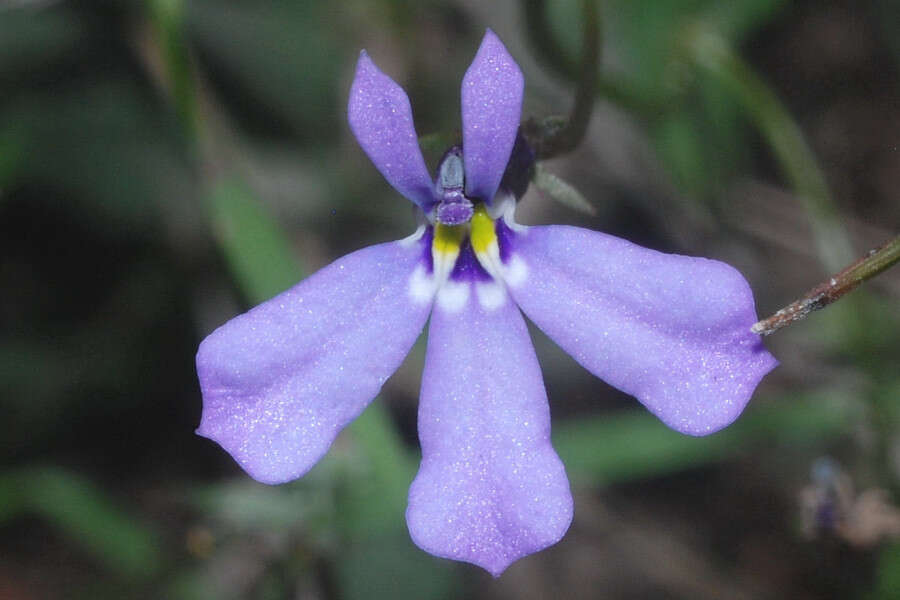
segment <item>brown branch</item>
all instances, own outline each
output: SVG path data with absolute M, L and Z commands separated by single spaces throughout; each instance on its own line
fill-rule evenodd
M 866 255 L 807 292 L 804 296 L 778 311 L 771 316 L 758 322 L 751 327 L 751 332 L 766 336 L 796 321 L 804 318 L 810 313 L 823 308 L 834 302 L 870 278 L 888 269 L 900 260 L 900 235 L 880 247 L 870 250 Z

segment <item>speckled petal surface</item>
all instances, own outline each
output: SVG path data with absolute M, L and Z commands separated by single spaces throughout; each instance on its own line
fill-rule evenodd
M 360 54 L 354 80 L 351 88 L 348 109 L 349 124 L 359 143 L 379 171 L 396 190 L 428 212 L 434 202 L 431 177 L 425 164 L 418 142 L 409 101 L 405 91 L 374 64 L 364 51 Z
M 492 31 L 488 30 L 474 59 L 462 81 L 461 100 L 463 131 L 463 155 L 465 166 L 467 196 L 490 203 L 498 187 L 512 151 L 520 121 L 524 81 L 521 71 L 500 40 Z
M 539 366 L 522 316 L 509 297 L 493 309 L 485 309 L 473 290 L 463 307 L 447 311 L 437 302 L 431 319 L 418 422 L 423 461 L 410 490 L 407 520 L 412 538 L 419 547 L 438 556 L 475 563 L 497 576 L 513 561 L 557 542 L 566 532 L 572 517 L 572 500 L 565 471 L 550 442 L 550 415 Z
M 587 369 L 610 384 L 634 396 L 671 428 L 692 435 L 706 435 L 728 425 L 741 413 L 761 378 L 778 363 L 763 347 L 759 337 L 748 330 L 757 318 L 750 286 L 734 268 L 714 260 L 659 253 L 608 235 L 574 227 L 549 226 L 528 228 L 525 232 L 512 234 L 506 254 L 519 279 L 509 289 L 522 310 L 542 330 Z
M 424 262 L 423 240 L 388 243 L 369 247 L 339 259 L 287 291 L 224 324 L 203 341 L 197 354 L 197 367 L 203 398 L 203 412 L 198 434 L 217 441 L 253 478 L 266 483 L 280 483 L 302 476 L 322 457 L 340 430 L 366 407 L 404 358 L 424 326 L 432 302 L 410 296 L 411 277 Z

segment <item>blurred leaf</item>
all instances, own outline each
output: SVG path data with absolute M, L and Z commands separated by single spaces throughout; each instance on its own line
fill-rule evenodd
M 742 0 L 726 3 L 707 0 L 613 0 L 603 5 L 604 39 L 615 64 L 602 70 L 599 91 L 609 100 L 643 117 L 648 123 L 659 154 L 679 187 L 690 198 L 715 199 L 746 157 L 746 129 L 739 100 L 715 77 L 699 77 L 685 46 L 685 37 L 701 23 L 732 45 L 737 45 L 784 4 L 783 0 Z M 579 13 L 577 0 L 547 3 L 549 18 L 562 51 L 574 58 L 578 49 Z
M 670 175 L 679 189 L 693 196 L 706 189 L 706 179 L 703 142 L 693 120 L 681 112 L 669 116 L 653 129 L 652 134 L 657 152 L 667 167 Z
M 64 57 L 70 58 L 72 52 L 76 52 L 84 42 L 86 31 L 85 25 L 75 12 L 66 7 L 58 7 L 51 9 L 27 7 L 16 8 L 4 7 L 0 2 L 0 79 L 20 74 L 27 74 L 32 70 Z
M 392 535 L 376 537 L 352 544 L 343 552 L 337 567 L 343 596 L 349 600 L 369 600 L 375 598 L 406 599 L 413 600 L 426 599 L 459 598 L 459 584 L 455 577 L 458 571 L 457 564 L 448 560 L 435 558 L 413 545 L 405 526 L 396 530 Z
M 617 69 L 626 71 L 629 77 L 645 94 L 657 97 L 667 98 L 677 91 L 682 73 L 672 63 L 679 58 L 675 51 L 681 28 L 701 10 L 708 0 L 613 0 L 607 4 L 603 13 L 605 38 L 614 48 L 613 53 L 621 62 Z
M 678 187 L 690 197 L 714 201 L 728 183 L 737 173 L 740 163 L 747 158 L 746 123 L 741 117 L 739 106 L 718 82 L 708 77 L 698 77 L 681 109 L 668 114 L 658 122 L 651 124 L 651 135 L 655 143 L 657 151 L 667 166 Z
M 460 133 L 456 131 L 451 131 L 447 130 L 423 135 L 419 137 L 419 145 L 427 164 L 432 172 L 436 171 L 441 159 L 448 150 L 453 146 L 461 143 Z
M 878 0 L 874 3 L 876 20 L 882 28 L 884 34 L 882 38 L 892 51 L 893 57 L 897 65 L 900 66 L 900 38 L 897 34 L 900 21 L 900 4 L 895 0 Z
M 900 543 L 895 542 L 882 550 L 879 557 L 874 590 L 870 596 L 873 600 L 896 600 L 900 599 Z
M 23 452 L 45 452 L 47 443 L 53 447 L 67 438 L 76 445 L 78 437 L 72 430 L 71 418 L 76 415 L 82 428 L 93 422 L 119 421 L 153 396 L 153 387 L 144 381 L 155 360 L 170 360 L 172 349 L 154 346 L 158 334 L 167 335 L 173 316 L 172 300 L 176 293 L 166 267 L 155 261 L 130 262 L 123 253 L 117 258 L 129 267 L 118 275 L 106 270 L 102 275 L 104 293 L 96 299 L 91 311 L 61 321 L 41 306 L 41 294 L 29 294 L 30 309 L 9 318 L 42 324 L 40 329 L 4 330 L 0 340 L 0 387 L 3 391 L 4 418 L 0 425 L 4 457 L 14 457 Z M 45 270 L 32 265 L 27 275 L 42 279 L 47 288 L 40 293 L 50 298 L 75 299 L 74 293 L 61 276 L 48 277 Z M 57 260 L 58 268 L 71 270 L 66 275 L 78 281 L 91 281 L 97 265 L 79 253 L 73 263 Z M 9 288 L 30 287 L 23 280 L 7 279 Z M 41 239 L 41 243 L 55 253 L 54 246 Z M 143 382 L 139 389 L 134 388 L 135 382 Z
M 161 206 L 184 203 L 184 198 L 191 197 L 193 181 L 183 148 L 179 146 L 177 132 L 163 112 L 153 110 L 154 106 L 133 84 L 102 82 L 48 95 L 28 94 L 7 103 L 0 114 L 0 140 L 13 140 L 18 148 L 18 159 L 13 162 L 16 171 L 3 183 L 12 185 L 34 182 L 58 190 L 73 201 L 72 210 L 80 210 L 80 216 L 118 235 L 151 235 L 157 231 Z
M 748 411 L 733 425 L 720 432 L 704 437 L 685 436 L 670 429 L 644 411 L 583 419 L 557 424 L 554 430 L 554 445 L 575 485 L 613 484 L 681 471 L 697 466 L 721 461 L 756 444 L 790 443 L 797 445 L 815 442 L 848 432 L 851 423 L 849 403 L 824 393 L 801 399 L 785 399 Z
M 551 199 L 573 210 L 590 215 L 596 215 L 596 209 L 576 188 L 557 176 L 545 170 L 540 162 L 535 164 L 533 183 L 537 188 Z
M 23 143 L 19 135 L 12 131 L 0 131 L 0 205 L 1 207 L 5 196 L 4 192 L 4 188 L 10 184 L 15 174 L 19 171 L 21 163 L 23 159 Z
M 410 453 L 406 451 L 394 428 L 389 415 L 381 403 L 376 400 L 348 427 L 351 442 L 359 452 L 357 461 L 362 471 L 356 474 L 341 496 L 340 522 L 351 537 L 368 537 L 405 529 L 405 513 L 408 488 L 415 474 L 416 462 Z
M 302 272 L 289 244 L 274 219 L 252 195 L 248 187 L 235 178 L 226 178 L 215 184 L 208 196 L 214 231 L 234 276 L 253 305 L 268 299 L 294 285 L 302 278 Z
M 672 60 L 680 60 L 678 53 L 679 38 L 684 28 L 699 20 L 705 21 L 727 40 L 736 45 L 780 8 L 785 0 L 740 0 L 724 3 L 713 0 L 612 0 L 603 7 L 605 34 L 615 50 L 613 54 L 623 62 L 621 66 L 638 85 L 651 95 L 668 96 L 680 83 L 681 73 Z
M 342 41 L 327 3 L 274 0 L 263 3 L 238 3 L 225 0 L 196 0 L 188 4 L 188 27 L 190 35 L 203 49 L 202 55 L 211 62 L 213 74 L 218 68 L 224 71 L 229 85 L 238 84 L 248 97 L 246 101 L 253 108 L 244 116 L 273 113 L 292 126 L 294 134 L 319 143 L 327 143 L 337 128 L 335 106 L 338 102 L 337 92 L 341 70 L 350 64 L 344 60 Z
M 696 26 L 686 33 L 684 43 L 693 64 L 713 78 L 739 102 L 744 112 L 763 135 L 797 197 L 803 204 L 810 218 L 819 257 L 829 271 L 838 271 L 853 259 L 853 251 L 824 175 L 798 124 L 763 78 L 734 51 L 734 46 L 718 32 L 703 26 Z
M 157 541 L 154 535 L 121 510 L 98 488 L 82 477 L 55 467 L 36 467 L 0 473 L 0 523 L 27 515 L 35 515 L 52 523 L 74 543 L 80 545 L 110 568 L 125 576 L 147 578 L 158 569 L 161 558 Z
M 169 85 L 174 104 L 185 129 L 191 139 L 197 135 L 196 89 L 184 33 L 185 25 L 185 7 L 182 0 L 149 0 L 148 4 L 150 17 L 156 31 L 165 68 L 165 78 Z
M 302 530 L 305 521 L 321 520 L 331 499 L 328 486 L 318 480 L 318 488 L 304 479 L 303 485 L 267 486 L 248 479 L 239 479 L 201 488 L 192 494 L 193 503 L 205 514 L 226 524 L 228 529 L 253 533 L 263 531 L 287 532 Z M 325 496 L 325 500 L 318 497 Z
M 740 1 L 724 2 L 709 1 L 699 17 L 709 23 L 725 37 L 735 43 L 739 43 L 755 30 L 777 15 L 788 4 L 787 0 L 738 0 Z
M 882 380 L 896 374 L 895 366 L 900 355 L 900 338 L 897 334 L 900 329 L 900 316 L 895 299 L 888 296 L 878 296 L 863 287 L 809 318 L 809 323 L 801 325 L 808 328 L 812 337 L 832 354 L 855 362 L 875 380 Z

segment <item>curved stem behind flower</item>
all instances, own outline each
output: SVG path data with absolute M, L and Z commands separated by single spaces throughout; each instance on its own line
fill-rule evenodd
M 572 151 L 584 138 L 590 120 L 597 88 L 601 43 L 598 10 L 596 0 L 582 0 L 581 9 L 584 26 L 581 59 L 577 65 L 571 64 L 546 27 L 546 3 L 542 0 L 525 0 L 524 5 L 529 34 L 540 55 L 548 59 L 555 68 L 571 72 L 577 84 L 573 107 L 568 117 L 549 117 L 539 121 L 530 120 L 523 124 L 523 132 L 538 160 L 549 158 Z
M 570 81 L 579 81 L 582 74 L 582 64 L 568 55 L 554 37 L 548 25 L 546 0 L 523 0 L 522 5 L 528 37 L 536 55 L 548 68 L 559 76 Z M 648 120 L 652 120 L 665 110 L 665 105 L 647 97 L 619 78 L 602 71 L 599 66 L 600 37 L 598 33 L 597 42 L 597 51 L 594 55 L 597 59 L 593 85 L 594 93 Z

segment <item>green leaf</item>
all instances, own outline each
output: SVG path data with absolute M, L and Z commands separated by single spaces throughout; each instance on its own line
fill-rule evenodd
M 5 77 L 35 70 L 60 59 L 71 59 L 73 54 L 86 45 L 87 31 L 84 20 L 69 6 L 38 9 L 34 7 L 12 8 L 0 4 L 0 80 Z
M 457 563 L 431 556 L 414 546 L 404 526 L 390 535 L 377 537 L 353 544 L 343 552 L 337 570 L 343 596 L 349 600 L 368 600 L 374 598 L 388 598 L 399 600 L 459 598 L 459 585 L 455 577 L 458 570 Z
M 165 70 L 165 78 L 171 87 L 171 96 L 185 129 L 192 139 L 197 133 L 198 125 L 196 110 L 196 91 L 186 39 L 184 35 L 185 21 L 185 6 L 182 0 L 149 0 L 148 5 L 150 17 L 159 38 L 159 43 Z
M 704 199 L 711 202 L 718 198 L 739 170 L 739 166 L 746 157 L 746 143 L 747 121 L 741 116 L 739 106 L 728 91 L 713 78 L 701 75 L 697 77 L 682 106 L 651 126 L 651 132 L 657 151 L 666 164 L 671 175 L 680 189 L 691 198 Z
M 643 411 L 588 418 L 558 424 L 554 430 L 554 444 L 574 484 L 585 486 L 626 482 L 679 471 L 724 460 L 757 444 L 790 443 L 796 445 L 815 442 L 847 432 L 851 424 L 850 409 L 838 396 L 822 393 L 798 400 L 787 398 L 748 411 L 733 425 L 718 433 L 703 437 L 686 436 L 669 429 L 656 418 Z
M 0 523 L 27 515 L 35 515 L 52 523 L 73 542 L 79 545 L 110 568 L 125 576 L 145 579 L 156 572 L 161 561 L 160 550 L 156 536 L 119 508 L 100 490 L 83 477 L 55 467 L 32 467 L 0 474 Z
M 873 592 L 869 597 L 873 600 L 896 600 L 900 599 L 900 543 L 895 542 L 883 549 L 878 559 L 878 563 L 875 586 Z
M 281 123 L 290 125 L 295 135 L 307 138 L 320 144 L 332 138 L 340 123 L 337 119 L 336 105 L 345 101 L 337 96 L 341 70 L 351 64 L 345 58 L 346 47 L 339 31 L 332 27 L 322 27 L 323 23 L 333 19 L 324 12 L 332 9 L 327 3 L 275 0 L 263 3 L 234 2 L 227 0 L 195 0 L 187 4 L 188 32 L 192 41 L 203 49 L 202 55 L 227 77 L 229 85 L 237 86 L 252 103 L 252 114 L 274 115 Z
M 0 207 L 5 197 L 4 189 L 13 179 L 18 170 L 23 159 L 23 149 L 24 145 L 20 137 L 20 133 L 12 131 L 0 131 Z
M 748 118 L 755 124 L 767 142 L 799 199 L 809 214 L 818 252 L 823 263 L 829 271 L 837 271 L 852 260 L 854 255 L 824 175 L 799 126 L 769 86 L 717 31 L 698 25 L 684 39 L 686 49 L 694 66 L 712 78 L 740 104 Z
M 0 159 L 1 168 L 11 172 L 0 173 L 4 184 L 13 186 L 22 181 L 36 181 L 52 190 L 58 190 L 68 201 L 64 206 L 77 213 L 80 219 L 104 228 L 111 235 L 157 237 L 161 213 L 165 210 L 183 214 L 182 200 L 195 194 L 186 154 L 176 141 L 174 121 L 154 109 L 141 90 L 127 81 L 91 83 L 50 94 L 36 93 L 21 94 L 2 106 L 0 113 L 0 144 L 11 143 L 14 154 Z
M 405 449 L 394 428 L 389 415 L 377 398 L 348 428 L 350 435 L 348 439 L 356 456 L 355 463 L 359 470 L 348 483 L 341 496 L 340 521 L 343 529 L 353 538 L 363 538 L 390 533 L 406 527 L 404 518 L 408 488 L 415 474 L 416 462 L 411 453 Z
M 786 0 L 738 0 L 740 1 L 722 2 L 709 1 L 702 15 L 702 19 L 708 22 L 726 38 L 738 44 L 754 31 L 778 14 L 787 4 Z
M 731 43 L 736 45 L 774 14 L 784 4 L 784 0 L 740 0 L 724 3 L 713 0 L 612 0 L 603 7 L 605 37 L 614 49 L 613 53 L 620 58 L 623 68 L 638 85 L 652 95 L 664 97 L 675 91 L 681 80 L 678 47 L 684 29 L 699 21 L 705 22 Z
M 252 195 L 248 187 L 235 178 L 220 180 L 207 196 L 216 237 L 239 285 L 251 303 L 255 304 L 268 299 L 295 284 L 302 278 L 302 272 L 289 244 L 274 219 Z
M 328 495 L 328 486 L 319 481 L 321 485 L 317 490 L 304 480 L 300 483 L 282 486 L 267 486 L 244 478 L 200 488 L 191 494 L 191 500 L 203 513 L 220 521 L 230 529 L 251 533 L 263 531 L 283 532 L 300 529 L 305 522 L 322 517 L 322 501 L 315 496 Z

